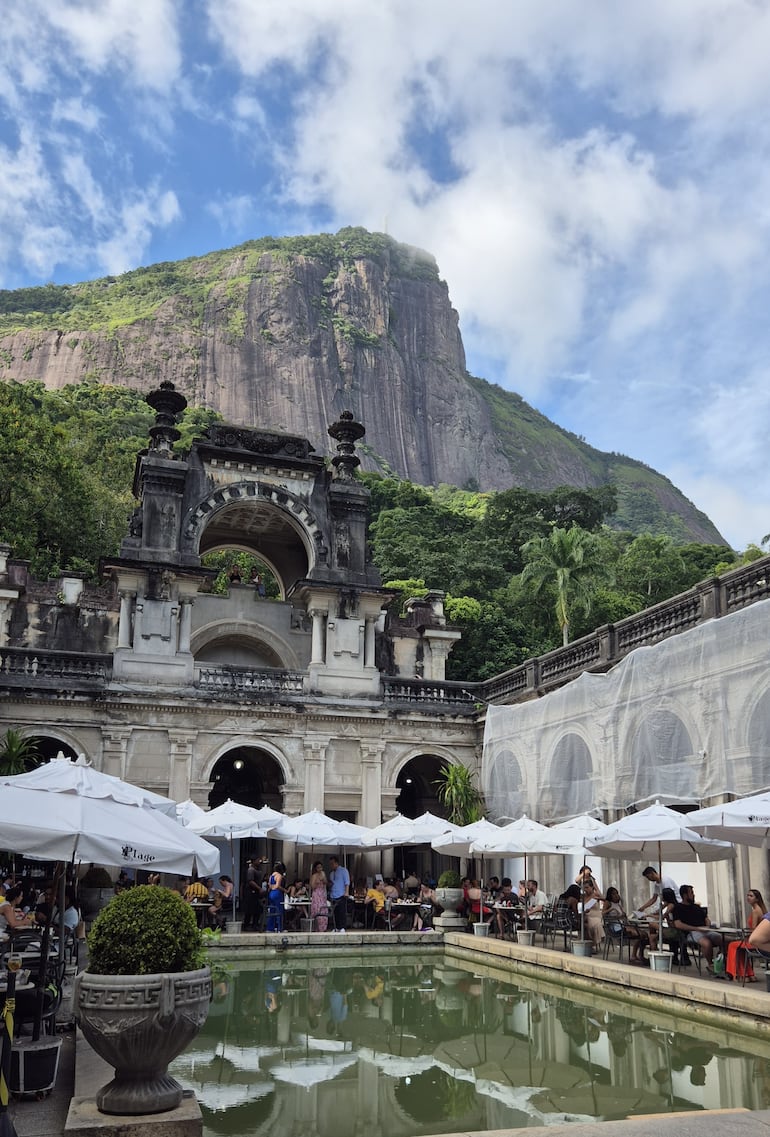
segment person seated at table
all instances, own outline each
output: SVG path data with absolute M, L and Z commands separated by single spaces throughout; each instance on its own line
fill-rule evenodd
M 712 929 L 704 908 L 696 904 L 693 886 L 682 884 L 680 888 L 681 901 L 673 906 L 671 915 L 674 925 L 678 930 L 687 932 L 686 942 L 698 945 L 710 972 L 713 970 L 713 956 L 715 947 L 721 947 L 723 941 L 720 933 Z
M 232 897 L 234 885 L 231 877 L 223 873 L 219 878 L 218 886 L 212 893 L 212 903 L 208 910 L 209 920 L 214 927 L 223 927 L 228 917 L 232 915 Z
M 364 923 L 365 927 L 374 927 L 378 917 L 384 912 L 385 896 L 385 884 L 381 877 L 376 879 L 374 885 L 365 892 L 364 903 L 365 910 Z M 369 913 L 371 913 L 371 921 L 369 918 Z
M 35 927 L 35 920 L 22 912 L 18 906 L 19 902 L 23 899 L 24 891 L 23 885 L 17 884 L 8 889 L 5 895 L 5 899 L 0 905 L 0 932 L 8 930 L 12 932 L 18 929 Z
M 51 923 L 55 907 L 55 898 L 53 885 L 49 885 L 40 891 L 34 905 L 34 915 L 35 923 L 41 926 Z
M 747 954 L 748 939 L 744 939 L 733 941 L 728 944 L 726 956 L 726 973 L 731 979 L 742 978 L 749 982 L 757 981 Z M 747 929 L 751 931 L 758 926 L 764 915 L 766 908 L 761 892 L 757 889 L 750 888 L 747 893 L 747 900 L 749 907 L 749 912 L 747 920 Z
M 495 903 L 501 886 L 499 877 L 495 876 L 489 878 L 487 886 L 488 897 L 491 903 Z
M 758 924 L 754 927 L 747 941 L 750 948 L 757 951 L 764 957 L 770 959 L 770 911 L 764 913 Z
M 184 900 L 189 903 L 196 901 L 205 901 L 209 899 L 209 890 L 203 880 L 195 875 L 185 889 L 184 894 Z
M 607 888 L 601 907 L 602 919 L 608 921 L 611 933 L 618 934 L 622 931 L 625 936 L 632 941 L 630 957 L 632 962 L 639 962 L 646 937 L 642 936 L 640 929 L 628 922 L 629 918 L 623 907 L 622 898 L 616 887 L 611 886 Z
M 528 921 L 535 920 L 541 920 L 548 903 L 548 899 L 546 894 L 543 890 L 539 889 L 538 881 L 534 879 L 530 879 L 526 882 L 527 888 L 527 896 L 526 901 Z
M 478 879 L 472 879 L 466 894 L 469 906 L 469 917 L 472 922 L 487 923 L 491 922 L 494 916 L 494 909 L 484 901 L 484 895 Z
M 384 881 L 384 892 L 385 898 L 395 902 L 401 898 L 401 894 L 393 878 L 386 878 Z
M 576 884 L 571 884 L 557 899 L 557 906 L 569 913 L 572 926 L 575 931 L 579 926 L 579 906 L 581 899 L 581 888 Z
M 416 897 L 420 889 L 420 880 L 413 870 L 410 870 L 403 882 L 403 891 L 405 896 L 412 897 Z
M 495 900 L 496 907 L 495 916 L 497 928 L 497 934 L 503 939 L 506 925 L 516 921 L 522 908 L 518 895 L 513 889 L 511 878 L 505 877 L 502 881 Z M 503 912 L 500 906 L 510 908 L 510 912 Z
M 420 886 L 417 898 L 418 904 L 418 908 L 415 914 L 413 924 L 413 930 L 422 931 L 431 930 L 433 923 L 433 907 L 435 900 L 435 893 L 428 882 L 423 882 Z
M 309 918 L 310 908 L 310 898 L 305 880 L 296 878 L 289 887 L 285 896 L 285 914 L 288 926 L 292 928 L 299 928 L 299 922 L 301 918 Z M 304 900 L 306 904 L 298 903 Z

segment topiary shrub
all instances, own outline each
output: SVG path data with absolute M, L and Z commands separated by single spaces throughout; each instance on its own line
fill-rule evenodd
M 192 909 L 177 892 L 158 886 L 140 886 L 119 893 L 96 918 L 88 935 L 89 971 L 94 974 L 113 975 L 137 975 L 192 971 L 204 966 L 206 962 L 203 940 Z
M 437 888 L 459 888 L 461 885 L 461 878 L 459 873 L 455 870 L 447 870 L 439 876 Z

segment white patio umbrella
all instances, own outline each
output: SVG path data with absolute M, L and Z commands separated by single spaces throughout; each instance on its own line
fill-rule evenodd
M 462 858 L 471 857 L 471 845 L 474 840 L 499 835 L 501 827 L 484 818 L 466 825 L 457 827 L 455 831 L 444 833 L 431 840 L 431 847 L 440 854 Z M 482 852 L 481 857 L 481 871 L 482 885 L 484 874 L 483 865 L 484 857 Z
M 417 818 L 408 818 L 398 813 L 387 821 L 372 829 L 368 843 L 369 847 L 388 847 L 398 845 L 406 845 L 429 844 L 434 838 L 456 831 L 458 827 L 448 821 L 429 812 L 425 812 Z
M 110 866 L 147 868 L 188 875 L 196 864 L 199 872 L 215 873 L 219 866 L 219 851 L 212 845 L 159 810 L 109 797 L 93 797 L 74 789 L 65 792 L 16 786 L 13 778 L 5 778 L 0 793 L 0 848 L 16 851 L 32 859 L 93 862 Z
M 471 852 L 499 856 L 524 856 L 526 880 L 528 872 L 527 862 L 530 855 L 560 853 L 564 851 L 550 829 L 524 815 L 522 817 L 498 829 L 497 833 L 474 840 L 471 844 Z M 528 905 L 525 903 L 525 928 L 528 924 Z
M 358 1060 L 357 1056 L 346 1054 L 323 1055 L 316 1058 L 305 1057 L 300 1061 L 289 1061 L 269 1068 L 269 1074 L 275 1079 L 308 1089 L 315 1085 L 332 1079 L 349 1067 L 355 1065 Z
M 188 827 L 192 821 L 205 816 L 206 811 L 190 799 L 186 799 L 185 801 L 177 804 L 176 809 L 176 820 Z
M 687 815 L 687 823 L 690 828 L 706 837 L 729 841 L 755 847 L 762 847 L 770 838 L 770 791 L 694 811 Z
M 74 762 L 60 752 L 54 759 L 22 774 L 0 776 L 0 786 L 7 785 L 56 793 L 74 793 L 92 798 L 106 798 L 127 804 L 135 804 L 159 810 L 172 818 L 176 816 L 176 802 L 167 797 L 144 789 L 93 768 L 82 753 Z
M 336 849 L 341 843 L 339 836 L 340 823 L 317 810 L 312 810 L 297 816 L 286 816 L 270 828 L 269 835 L 274 839 L 305 846 L 330 846 Z
M 266 806 L 259 810 L 227 798 L 225 802 L 211 810 L 203 812 L 201 817 L 195 818 L 189 823 L 188 828 L 203 837 L 216 838 L 226 838 L 229 842 L 232 866 L 235 866 L 233 841 L 254 837 L 265 837 L 269 828 L 284 816 Z M 236 917 L 236 892 L 234 886 L 231 898 L 233 921 Z
M 586 838 L 586 848 L 598 856 L 628 860 L 644 859 L 657 861 L 659 874 L 662 878 L 662 861 L 710 862 L 735 856 L 734 847 L 729 843 L 706 838 L 690 827 L 689 817 L 663 805 L 658 801 L 645 809 L 609 824 L 604 832 Z M 659 919 L 662 912 L 662 899 L 659 894 Z

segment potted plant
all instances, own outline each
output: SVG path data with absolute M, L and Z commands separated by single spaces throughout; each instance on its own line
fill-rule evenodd
M 162 1112 L 179 1106 L 183 1089 L 167 1072 L 168 1063 L 184 1050 L 206 1020 L 212 992 L 211 971 L 207 965 L 203 938 L 191 909 L 176 892 L 157 886 L 139 886 L 118 894 L 97 917 L 88 936 L 89 967 L 76 978 L 75 1011 L 84 1036 L 95 1051 L 115 1069 L 115 1078 L 96 1093 L 96 1105 L 102 1113 L 131 1115 Z
M 455 870 L 447 870 L 440 875 L 435 893 L 437 902 L 445 912 L 452 913 L 456 911 L 463 899 L 460 874 Z

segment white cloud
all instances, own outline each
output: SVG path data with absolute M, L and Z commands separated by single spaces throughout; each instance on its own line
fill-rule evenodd
M 258 213 L 258 205 L 256 200 L 252 195 L 242 194 L 240 195 L 226 195 L 207 204 L 206 208 L 216 219 L 221 229 L 227 233 L 239 232 L 247 228 Z
M 111 226 L 111 235 L 97 244 L 95 252 L 105 271 L 111 274 L 124 272 L 140 263 L 154 229 L 167 227 L 181 215 L 176 194 L 153 187 L 148 190 L 135 195 L 121 207 Z

